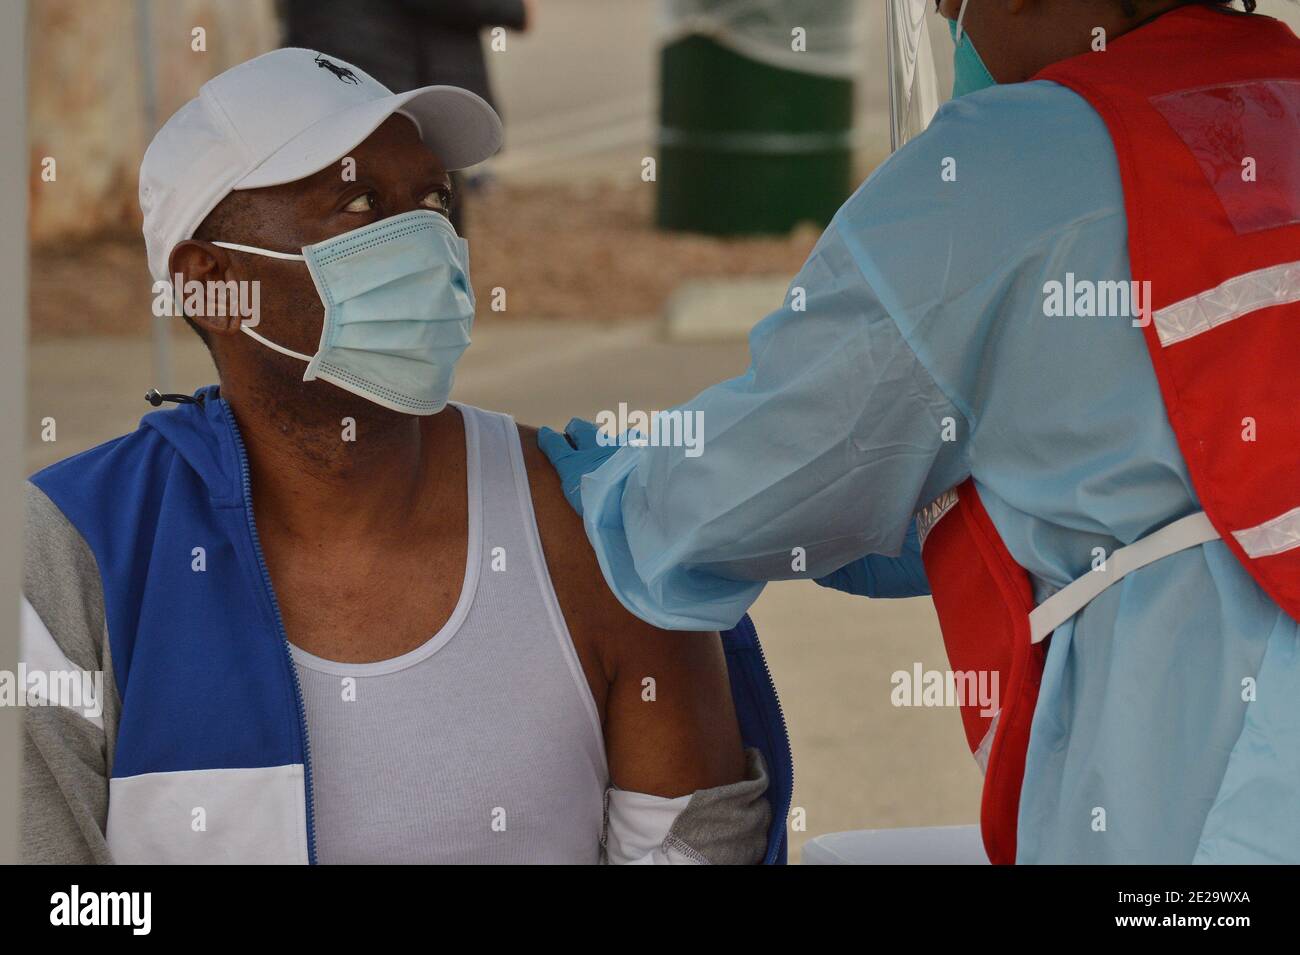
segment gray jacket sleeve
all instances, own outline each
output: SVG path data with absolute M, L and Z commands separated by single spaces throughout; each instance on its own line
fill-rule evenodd
M 739 782 L 695 792 L 664 840 L 664 851 L 680 853 L 700 863 L 734 865 L 756 864 L 762 861 L 766 851 L 771 810 L 765 795 L 770 783 L 762 755 L 757 749 L 747 749 L 747 777 Z
M 722 786 L 696 791 L 677 814 L 659 844 L 652 848 L 644 843 L 645 832 L 637 834 L 641 847 L 631 855 L 641 855 L 637 859 L 618 858 L 627 851 L 611 852 L 611 843 L 617 845 L 623 841 L 610 827 L 619 827 L 620 821 L 611 817 L 609 792 L 606 797 L 606 813 L 602 842 L 602 861 L 637 862 L 653 864 L 694 864 L 743 865 L 760 863 L 765 856 L 772 811 L 766 797 L 769 779 L 763 757 L 758 749 L 746 749 L 746 774 L 743 780 Z M 655 823 L 642 820 L 643 826 L 632 824 L 632 828 L 654 827 Z
M 89 711 L 46 699 L 38 704 L 30 698 L 23 714 L 24 742 L 21 787 L 22 804 L 21 859 L 27 863 L 111 863 L 105 836 L 112 754 L 120 708 L 107 639 L 102 583 L 95 559 L 81 535 L 43 492 L 29 483 L 26 495 L 24 598 L 21 659 L 31 668 L 99 675 L 98 705 Z

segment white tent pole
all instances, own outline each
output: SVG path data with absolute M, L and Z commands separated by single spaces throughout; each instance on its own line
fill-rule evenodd
M 136 45 L 143 100 L 142 104 L 147 139 L 152 137 L 158 126 L 157 90 L 150 15 L 152 0 L 136 0 L 134 17 L 135 21 Z M 151 316 L 151 354 L 152 386 L 163 392 L 171 391 L 171 327 L 166 316 Z
M 6 474 L 0 493 L 0 599 L 4 623 L 0 628 L 0 669 L 16 675 L 18 657 L 25 464 L 27 333 L 27 284 L 28 156 L 26 129 L 26 0 L 4 4 L 0 21 L 0 133 L 8 147 L 0 151 L 0 188 L 4 189 L 9 214 L 0 219 L 0 287 L 6 290 L 0 300 L 0 405 L 0 458 Z M 0 707 L 0 865 L 18 861 L 21 737 L 21 707 L 5 706 Z

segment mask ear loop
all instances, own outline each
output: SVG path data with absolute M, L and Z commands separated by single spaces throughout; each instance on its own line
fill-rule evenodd
M 305 261 L 305 255 L 285 253 L 238 244 L 212 240 L 210 244 L 228 249 L 247 252 L 272 258 L 295 261 Z
M 959 42 L 962 36 L 962 27 L 969 0 L 962 0 L 962 2 L 956 24 L 956 41 Z
M 300 360 L 307 363 L 312 361 L 311 357 L 287 348 L 270 340 L 253 330 L 251 326 L 241 323 L 241 331 L 273 350 L 280 353 Z
M 290 254 L 238 244 L 212 240 L 211 244 L 228 249 L 250 253 L 283 260 L 298 261 L 306 261 L 305 255 L 299 254 Z M 252 327 L 241 322 L 240 328 L 242 332 L 277 352 L 300 360 L 307 363 L 311 363 L 311 357 L 284 347 L 266 338 L 252 329 Z

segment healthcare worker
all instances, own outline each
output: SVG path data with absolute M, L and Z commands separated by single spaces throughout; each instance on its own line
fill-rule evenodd
M 941 0 L 957 41 L 954 98 L 842 206 L 793 282 L 784 307 L 754 327 L 748 372 L 710 388 L 682 407 L 703 413 L 703 454 L 665 446 L 601 447 L 585 422 L 539 437 L 583 519 L 608 581 L 628 609 L 663 628 L 718 629 L 734 624 L 769 580 L 812 576 L 868 596 L 924 592 L 928 576 L 954 670 L 996 670 L 1001 680 L 997 715 L 962 709 L 968 741 L 987 773 L 981 823 L 993 862 L 1300 862 L 1300 424 L 1300 41 L 1280 22 L 1208 0 Z

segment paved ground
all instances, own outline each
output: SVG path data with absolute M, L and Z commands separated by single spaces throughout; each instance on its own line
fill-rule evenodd
M 965 748 L 957 714 L 952 710 L 894 708 L 890 703 L 890 674 L 919 663 L 927 670 L 946 666 L 929 600 L 864 601 L 829 592 L 808 582 L 771 586 L 753 610 L 791 726 L 797 777 L 795 805 L 806 809 L 807 832 L 793 834 L 796 847 L 809 835 L 852 828 L 969 823 L 977 820 L 980 775 Z M 559 426 L 573 414 L 587 415 L 625 399 L 633 407 L 662 408 L 745 368 L 744 343 L 680 345 L 662 341 L 652 321 L 603 326 L 585 323 L 497 321 L 482 319 L 458 374 L 457 399 L 511 413 L 524 422 Z M 147 341 L 114 337 L 39 342 L 32 347 L 29 377 L 30 440 L 27 464 L 32 470 L 130 429 L 147 408 L 141 397 L 151 384 Z M 175 387 L 187 391 L 213 379 L 204 351 L 188 332 L 175 340 Z M 57 421 L 57 442 L 48 445 L 39 441 L 39 421 L 48 415 Z

